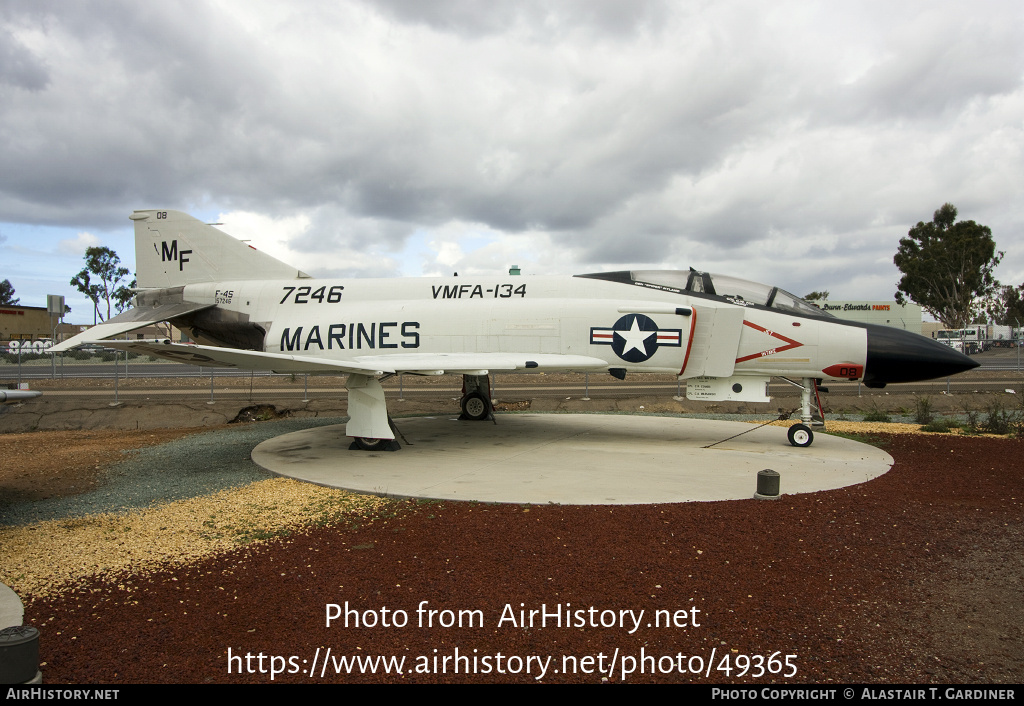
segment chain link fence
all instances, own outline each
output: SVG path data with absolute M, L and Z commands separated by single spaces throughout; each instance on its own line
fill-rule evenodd
M 41 390 L 48 396 L 80 396 L 117 402 L 130 399 L 237 399 L 255 402 L 284 398 L 302 400 L 345 397 L 345 375 L 281 375 L 259 371 L 188 366 L 115 350 L 92 348 L 55 355 L 21 350 L 0 354 L 0 387 Z M 600 399 L 655 395 L 685 399 L 687 382 L 670 375 L 631 374 L 621 381 L 604 374 L 563 374 L 491 373 L 492 397 L 503 400 L 547 398 Z M 1019 348 L 991 350 L 974 356 L 983 367 L 950 378 L 889 386 L 883 391 L 871 390 L 856 382 L 827 382 L 832 407 L 843 404 L 836 397 L 853 399 L 883 395 L 958 395 L 976 393 L 1021 393 L 1024 380 Z M 443 399 L 460 396 L 463 381 L 459 375 L 431 376 L 396 375 L 383 382 L 388 398 Z M 796 394 L 791 386 L 774 379 L 768 388 L 771 395 L 785 397 Z

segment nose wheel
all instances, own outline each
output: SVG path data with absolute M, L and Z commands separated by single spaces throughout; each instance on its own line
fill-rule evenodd
M 803 424 L 797 424 L 790 427 L 788 431 L 788 437 L 789 441 L 793 446 L 800 447 L 809 447 L 813 441 L 813 433 L 810 428 Z

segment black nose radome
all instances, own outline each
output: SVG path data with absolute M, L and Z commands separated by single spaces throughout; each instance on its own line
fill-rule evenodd
M 888 383 L 910 382 L 945 377 L 978 367 L 978 363 L 948 346 L 914 333 L 879 325 L 867 324 L 867 356 L 864 383 L 870 387 L 879 387 Z

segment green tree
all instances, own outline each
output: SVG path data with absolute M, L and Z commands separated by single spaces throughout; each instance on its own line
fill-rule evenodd
M 903 274 L 896 293 L 896 301 L 903 305 L 908 299 L 918 304 L 950 330 L 966 327 L 981 310 L 984 301 L 997 291 L 999 284 L 992 273 L 1005 253 L 996 252 L 990 229 L 973 221 L 956 221 L 957 209 L 951 204 L 947 203 L 934 213 L 931 223 L 920 222 L 910 230 L 907 237 L 901 239 L 893 262 Z
M 93 302 L 94 308 L 94 324 L 101 318 L 99 314 L 99 301 L 101 294 L 101 286 L 91 284 L 91 275 L 87 269 L 84 269 L 71 279 L 70 284 L 74 286 L 83 294 Z
M 1008 325 L 1015 326 L 1024 325 L 1024 284 L 1016 287 L 1012 286 L 1004 286 L 1000 288 L 997 296 L 993 298 L 992 303 L 989 309 L 989 314 L 994 323 L 1001 325 Z
M 113 294 L 114 306 L 119 314 L 129 307 L 131 300 L 135 293 L 132 291 L 137 285 L 137 280 L 133 278 L 128 285 L 119 287 Z
M 86 266 L 69 282 L 94 303 L 94 323 L 97 318 L 102 321 L 110 318 L 112 306 L 119 312 L 125 308 L 132 295 L 130 288 L 135 286 L 134 280 L 127 286 L 122 283 L 129 274 L 129 269 L 120 265 L 120 259 L 114 251 L 106 247 L 88 247 L 84 256 Z M 100 301 L 106 302 L 106 318 L 101 312 Z M 93 276 L 98 280 L 94 283 Z
M 7 278 L 0 283 L 0 305 L 7 305 L 12 306 L 16 305 L 20 302 L 20 298 L 14 298 L 15 289 Z
M 828 290 L 823 290 L 821 291 L 814 291 L 802 297 L 805 301 L 814 302 L 825 301 L 829 299 L 830 293 Z

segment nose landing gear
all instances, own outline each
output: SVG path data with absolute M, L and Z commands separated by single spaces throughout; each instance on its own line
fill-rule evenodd
M 782 380 L 801 389 L 801 422 L 790 427 L 787 434 L 789 442 L 796 447 L 805 448 L 811 446 L 814 436 L 810 427 L 814 426 L 824 428 L 825 424 L 823 408 L 818 394 L 819 390 L 816 379 L 810 378 L 802 378 L 800 384 L 783 377 Z

